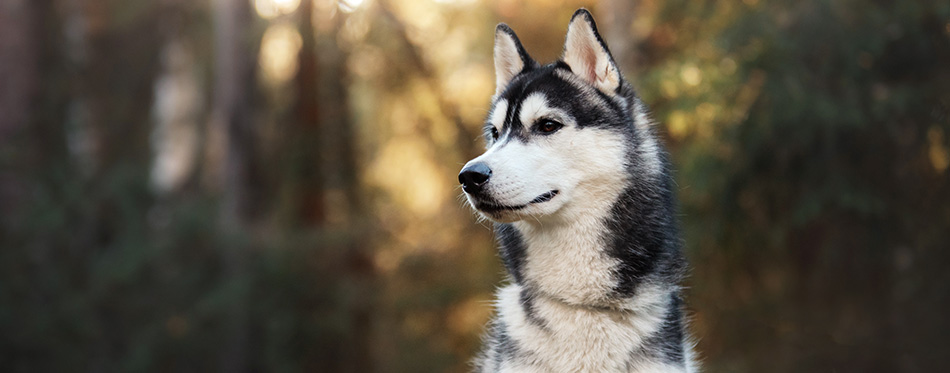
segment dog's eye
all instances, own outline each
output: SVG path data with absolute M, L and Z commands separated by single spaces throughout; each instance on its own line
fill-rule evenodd
M 545 133 L 552 133 L 558 130 L 564 126 L 560 123 L 552 120 L 545 119 L 540 122 L 537 127 L 540 132 Z
M 491 135 L 493 140 L 497 140 L 499 136 L 499 134 L 498 130 L 494 127 L 492 127 L 490 131 L 491 131 Z

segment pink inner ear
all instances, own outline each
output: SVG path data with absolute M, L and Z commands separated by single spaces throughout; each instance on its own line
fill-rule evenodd
M 592 83 L 597 83 L 597 73 L 596 69 L 597 63 L 596 53 L 594 49 L 589 46 L 584 46 L 582 56 L 586 70 L 584 73 L 587 80 Z

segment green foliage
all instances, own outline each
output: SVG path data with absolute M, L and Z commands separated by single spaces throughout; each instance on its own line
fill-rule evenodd
M 153 370 L 194 371 L 221 370 L 222 348 L 232 336 L 226 326 L 235 306 L 246 308 L 249 333 L 253 341 L 247 359 L 250 365 L 270 371 L 298 371 L 304 369 L 333 369 L 351 336 L 348 310 L 358 292 L 347 286 L 345 273 L 334 264 L 343 262 L 342 251 L 319 234 L 259 242 L 244 232 L 237 236 L 221 233 L 215 222 L 215 202 L 198 196 L 157 208 L 140 172 L 125 172 L 117 168 L 108 180 L 97 180 L 94 187 L 67 180 L 62 183 L 39 184 L 21 212 L 21 225 L 4 227 L 0 277 L 0 329 L 5 337 L 0 342 L 0 363 L 14 371 L 70 371 L 79 370 L 148 371 Z M 225 273 L 227 250 L 240 252 L 248 266 L 245 274 L 236 278 Z M 89 206 L 105 206 L 100 211 Z
M 745 5 L 669 6 L 663 8 L 686 41 L 662 59 L 695 64 L 708 78 L 694 92 L 661 102 L 657 109 L 661 122 L 677 110 L 699 112 L 705 102 L 716 106 L 717 116 L 687 115 L 696 125 L 685 135 L 670 127 L 678 169 L 688 248 L 695 260 L 690 298 L 702 328 L 700 350 L 708 354 L 710 370 L 807 371 L 832 366 L 856 370 L 925 370 L 940 367 L 934 345 L 942 343 L 931 328 L 946 332 L 950 325 L 930 316 L 930 307 L 950 301 L 947 292 L 924 278 L 938 278 L 932 263 L 947 261 L 947 253 L 939 248 L 950 242 L 950 180 L 944 163 L 950 128 L 950 5 L 922 1 L 894 3 L 814 0 L 789 3 L 746 1 Z M 645 85 L 649 96 L 662 97 L 662 74 Z M 737 66 L 729 79 L 718 79 L 723 73 L 730 60 Z M 747 107 L 745 92 L 755 93 Z
M 201 96 L 213 105 L 210 81 L 215 75 L 212 9 L 200 2 L 105 1 L 82 11 L 94 27 L 76 37 L 66 23 L 77 9 L 55 10 L 56 1 L 38 3 L 38 68 L 42 73 L 28 124 L 0 142 L 0 364 L 8 371 L 217 371 L 236 366 L 263 371 L 465 371 L 491 307 L 492 288 L 504 279 L 489 234 L 449 192 L 460 163 L 477 152 L 477 134 L 491 88 L 491 31 L 498 20 L 510 22 L 537 56 L 555 56 L 575 2 L 503 2 L 444 4 L 377 1 L 349 13 L 314 9 L 314 64 L 308 84 L 266 82 L 251 98 L 258 172 L 250 175 L 255 218 L 238 225 L 222 214 L 226 186 L 205 184 L 228 165 L 204 159 L 180 189 L 158 193 L 150 183 L 153 90 L 163 41 L 186 39 Z M 630 30 L 638 69 L 625 69 L 654 113 L 674 157 L 687 250 L 692 269 L 687 298 L 706 371 L 946 371 L 941 347 L 950 326 L 942 312 L 950 302 L 944 274 L 950 231 L 950 24 L 950 4 L 936 1 L 872 2 L 822 0 L 717 2 L 681 0 L 640 4 L 634 25 L 600 25 Z M 299 22 L 300 14 L 252 22 L 256 37 L 273 22 Z M 212 153 L 210 130 L 197 150 Z M 82 147 L 89 138 L 100 141 L 100 153 Z M 212 117 L 210 107 L 201 107 L 196 122 Z

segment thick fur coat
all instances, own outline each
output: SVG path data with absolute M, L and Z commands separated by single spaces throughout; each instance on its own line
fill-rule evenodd
M 579 9 L 570 20 L 562 60 L 543 66 L 532 60 L 511 28 L 501 23 L 496 29 L 494 54 L 497 87 L 485 127 L 487 151 L 465 165 L 459 177 L 469 203 L 483 216 L 493 221 L 502 259 L 511 277 L 511 283 L 498 291 L 495 317 L 491 323 L 483 352 L 474 364 L 480 372 L 693 372 L 697 370 L 685 330 L 679 284 L 685 271 L 675 216 L 674 188 L 667 156 L 659 144 L 645 106 L 624 79 L 599 34 L 589 11 Z

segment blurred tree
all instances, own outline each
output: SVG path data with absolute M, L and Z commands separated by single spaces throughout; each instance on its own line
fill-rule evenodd
M 30 124 L 30 112 L 35 105 L 40 82 L 37 66 L 40 55 L 37 31 L 41 4 L 23 0 L 16 0 L 4 4 L 4 11 L 0 13 L 0 35 L 7 35 L 0 39 L 0 81 L 5 82 L 0 89 L 0 204 L 6 211 L 15 211 L 25 187 L 20 179 L 16 178 L 10 166 L 15 156 L 14 152 L 24 151 L 17 144 L 24 136 L 26 130 Z M 5 213 L 0 219 L 3 225 L 9 224 L 12 217 Z
M 196 191 L 200 180 L 200 161 L 202 156 L 204 135 L 207 131 L 207 110 L 202 67 L 202 44 L 208 43 L 201 38 L 191 37 L 196 23 L 193 18 L 194 9 L 201 7 L 185 0 L 161 0 L 162 7 L 167 13 L 167 20 L 161 24 L 163 43 L 161 50 L 161 70 L 154 84 L 154 100 L 151 111 L 154 122 L 150 139 L 153 155 L 150 182 L 157 193 L 165 197 L 180 193 Z
M 218 185 L 222 193 L 220 221 L 225 234 L 234 236 L 249 234 L 255 222 L 258 197 L 255 193 L 259 188 L 259 180 L 255 165 L 258 143 L 252 120 L 254 116 L 252 99 L 255 85 L 254 50 L 249 44 L 247 32 L 252 20 L 251 6 L 249 1 L 215 0 L 212 4 L 215 28 L 215 78 L 213 92 L 214 97 L 211 128 L 212 138 L 220 140 L 221 166 L 213 169 L 222 169 Z M 248 367 L 249 297 L 246 289 L 249 275 L 246 250 L 250 247 L 236 240 L 223 254 L 224 265 L 228 282 L 237 288 L 228 317 L 229 333 L 222 357 L 222 367 L 227 371 L 245 371 Z
M 781 371 L 821 370 L 830 367 L 852 371 L 916 371 L 946 368 L 931 347 L 950 326 L 928 310 L 950 301 L 933 264 L 948 260 L 944 247 L 949 240 L 950 186 L 945 165 L 948 97 L 946 87 L 950 82 L 950 40 L 947 28 L 950 6 L 930 2 L 872 3 L 813 0 L 792 3 L 747 1 L 741 3 L 669 2 L 655 8 L 648 4 L 641 7 L 659 21 L 641 48 L 648 61 L 644 95 L 653 103 L 674 144 L 689 245 L 695 261 L 690 299 L 697 309 L 700 349 L 708 357 L 710 370 Z
M 950 6 L 939 2 L 742 1 L 372 1 L 0 0 L 0 309 L 0 366 L 13 371 L 239 371 L 466 371 L 491 307 L 492 290 L 503 279 L 489 230 L 452 199 L 458 167 L 480 151 L 479 134 L 492 90 L 491 51 L 493 26 L 501 20 L 513 26 L 539 61 L 559 54 L 567 18 L 579 5 L 592 8 L 612 50 L 655 114 L 673 150 L 693 275 L 688 299 L 706 371 L 916 371 L 945 369 L 940 347 L 950 327 L 940 311 L 950 302 L 943 278 L 950 219 L 950 95 Z M 182 166 L 178 187 L 162 188 L 157 175 Z M 195 148 L 190 156 L 163 158 L 175 146 Z M 194 137 L 176 137 L 170 128 L 191 128 Z
M 639 41 L 632 31 L 637 14 L 638 1 L 626 0 L 601 0 L 598 5 L 598 21 L 605 41 L 609 46 L 613 58 L 628 75 L 635 73 L 634 56 L 636 52 L 635 48 Z
M 304 1 L 296 12 L 299 20 L 298 29 L 302 42 L 300 50 L 297 56 L 298 72 L 293 82 L 296 98 L 291 130 L 287 134 L 287 140 L 292 144 L 291 157 L 287 163 L 293 170 L 289 180 L 295 191 L 290 200 L 289 208 L 295 210 L 293 214 L 293 222 L 304 227 L 321 227 L 325 222 L 326 216 L 324 179 L 327 175 L 321 154 L 333 152 L 321 143 L 321 133 L 327 134 L 329 129 L 324 130 L 324 122 L 321 113 L 325 107 L 339 105 L 343 95 L 331 95 L 333 102 L 320 101 L 318 85 L 322 83 L 319 65 L 317 59 L 317 50 L 313 20 L 313 3 Z
M 224 153 L 221 160 L 223 173 L 216 185 L 223 191 L 222 217 L 226 224 L 245 225 L 254 217 L 254 190 L 256 186 L 254 163 L 256 142 L 252 120 L 253 116 L 254 68 L 254 49 L 249 44 L 247 31 L 251 29 L 251 16 L 250 3 L 243 1 L 216 0 L 212 3 L 215 26 L 215 76 L 213 92 L 214 97 L 212 117 L 212 128 L 217 134 L 212 136 L 221 140 L 220 151 Z
M 32 2 L 20 0 L 15 0 L 4 4 L 4 11 L 0 16 L 0 33 L 8 37 L 0 39 L 0 79 L 5 82 L 4 88 L 0 93 L 0 138 L 9 140 L 11 135 L 22 130 L 26 126 L 35 92 L 37 91 L 38 77 L 36 73 L 37 54 L 36 29 L 36 9 L 38 5 Z

